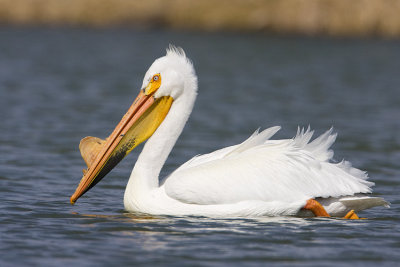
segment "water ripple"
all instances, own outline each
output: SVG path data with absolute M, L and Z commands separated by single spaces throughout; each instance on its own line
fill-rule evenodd
M 256 35 L 187 33 L 157 31 L 143 32 L 120 29 L 100 30 L 74 29 L 16 29 L 4 27 L 0 29 L 0 155 L 0 209 L 0 237 L 0 266 L 68 266 L 150 265 L 225 266 L 237 265 L 254 266 L 268 265 L 291 266 L 383 265 L 395 267 L 400 259 L 400 195 L 400 156 L 399 85 L 400 54 L 398 41 L 362 40 L 332 40 L 305 38 L 284 38 Z M 68 200 L 80 178 L 83 165 L 77 146 L 81 138 L 88 135 L 106 137 L 129 106 L 147 67 L 170 42 L 183 45 L 195 64 L 199 77 L 200 91 L 193 115 L 164 168 L 164 176 L 193 156 L 240 142 L 260 126 L 283 125 L 278 138 L 291 138 L 299 125 L 311 125 L 319 134 L 333 125 L 340 135 L 334 147 L 336 160 L 348 159 L 357 167 L 367 170 L 375 183 L 374 192 L 392 203 L 391 209 L 374 208 L 361 213 L 367 220 L 353 221 L 325 218 L 217 218 L 154 216 L 127 213 L 123 210 L 122 197 L 130 170 L 137 157 L 137 152 L 130 156 L 100 184 L 72 207 Z

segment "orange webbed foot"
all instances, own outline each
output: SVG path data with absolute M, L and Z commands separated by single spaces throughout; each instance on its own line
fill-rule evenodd
M 366 219 L 364 218 L 359 218 L 357 214 L 356 214 L 354 210 L 352 210 L 348 212 L 343 218 L 344 219 Z
M 304 209 L 312 211 L 315 216 L 318 217 L 330 217 L 329 213 L 325 210 L 325 209 L 319 202 L 314 199 L 309 199 L 308 201 L 307 199 L 306 205 L 302 208 Z

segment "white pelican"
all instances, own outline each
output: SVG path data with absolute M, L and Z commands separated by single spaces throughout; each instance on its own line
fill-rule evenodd
M 131 151 L 141 143 L 148 139 L 133 169 L 125 191 L 124 200 L 125 209 L 149 214 L 223 216 L 227 217 L 246 216 L 345 216 L 345 218 L 358 218 L 354 212 L 377 206 L 389 206 L 386 201 L 378 197 L 370 197 L 365 194 L 371 192 L 372 182 L 367 181 L 367 174 L 353 167 L 346 161 L 336 164 L 329 162 L 334 153 L 329 149 L 335 140 L 337 134 L 332 134 L 332 129 L 310 142 L 313 132 L 309 130 L 299 130 L 293 139 L 281 140 L 269 140 L 281 127 L 271 127 L 261 132 L 257 131 L 241 144 L 227 147 L 205 155 L 196 156 L 181 166 L 160 183 L 159 178 L 160 171 L 182 130 L 192 110 L 197 94 L 197 77 L 192 64 L 182 49 L 170 46 L 165 56 L 158 59 L 153 63 L 145 75 L 140 93 L 111 135 L 105 140 L 93 137 L 85 137 L 80 144 L 81 153 L 88 166 L 80 183 L 70 200 L 72 204 L 81 196 L 96 184 Z

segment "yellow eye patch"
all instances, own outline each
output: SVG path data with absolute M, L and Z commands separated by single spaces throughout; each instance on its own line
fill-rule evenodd
M 145 93 L 146 95 L 150 95 L 151 94 L 157 90 L 158 90 L 161 85 L 161 75 L 159 74 L 155 74 L 152 78 L 149 83 L 146 87 L 145 89 Z

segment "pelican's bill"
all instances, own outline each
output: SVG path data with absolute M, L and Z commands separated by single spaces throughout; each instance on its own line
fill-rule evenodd
M 70 201 L 73 205 L 77 200 L 80 197 L 99 182 L 103 178 L 128 154 L 137 146 L 149 138 L 156 130 L 165 118 L 173 102 L 173 98 L 169 96 L 165 96 L 158 98 L 154 98 L 154 93 L 147 94 L 142 90 L 132 105 L 112 133 L 101 146 L 93 146 L 93 148 L 84 148 L 93 150 L 85 152 L 85 156 L 82 154 L 87 164 L 88 162 L 86 154 L 94 158 L 90 163 L 81 180 L 75 192 L 71 197 Z

